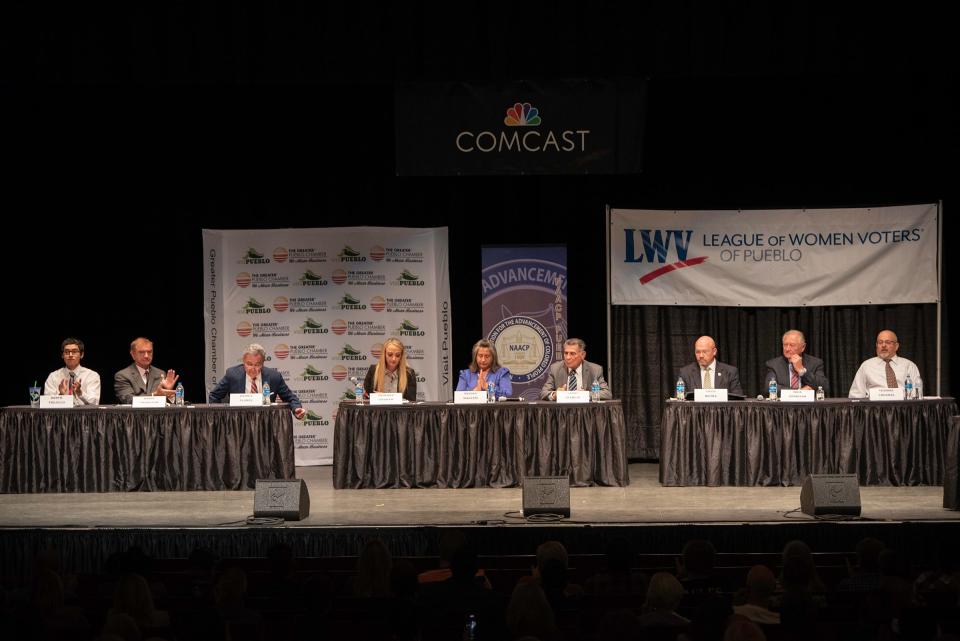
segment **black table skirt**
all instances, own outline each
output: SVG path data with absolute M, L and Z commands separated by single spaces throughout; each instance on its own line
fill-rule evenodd
M 294 478 L 295 472 L 292 417 L 287 405 L 259 408 L 233 408 L 221 405 L 203 405 L 190 408 L 136 409 L 129 407 L 88 407 L 69 410 L 45 410 L 13 406 L 0 410 L 0 493 L 252 489 L 257 478 Z
M 944 485 L 944 499 L 943 506 L 949 509 L 960 510 L 960 470 L 958 470 L 958 460 L 960 460 L 960 416 L 953 416 L 950 420 L 950 426 L 945 457 Z
M 751 401 L 722 403 L 666 402 L 661 428 L 660 481 L 667 486 L 778 486 L 799 485 L 808 474 L 856 474 L 861 485 L 940 485 L 943 479 L 949 420 L 958 410 L 953 398 L 904 402 L 876 402 L 835 399 L 812 403 L 794 403 Z
M 374 406 L 342 403 L 336 416 L 334 447 L 334 484 L 335 488 L 509 487 L 521 485 L 524 476 L 568 475 L 572 486 L 626 486 L 628 481 L 623 410 L 618 400 L 591 404 L 523 403 L 501 403 L 486 405 L 459 405 L 436 403 L 396 406 Z

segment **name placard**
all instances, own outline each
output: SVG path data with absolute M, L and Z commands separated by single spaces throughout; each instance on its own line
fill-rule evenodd
M 815 402 L 815 394 L 814 390 L 793 389 L 782 389 L 780 395 L 780 400 L 783 402 Z
M 869 399 L 872 401 L 904 401 L 904 390 L 900 388 L 877 387 L 869 388 Z
M 40 395 L 40 409 L 72 409 L 74 406 L 74 399 L 72 395 Z
M 241 407 L 262 406 L 264 403 L 262 394 L 256 393 L 231 393 L 229 405 L 233 407 Z
M 724 388 L 718 388 L 708 389 L 698 388 L 694 390 L 694 402 L 728 402 L 728 390 Z
M 402 393 L 397 392 L 393 393 L 380 393 L 374 392 L 369 395 L 370 405 L 399 405 L 403 403 Z
M 467 391 L 454 391 L 454 404 L 481 404 L 487 402 L 487 395 L 486 391 L 472 390 Z
M 590 395 L 589 391 L 583 390 L 571 391 L 563 390 L 556 392 L 556 402 L 561 403 L 590 403 Z
M 150 395 L 148 396 L 132 396 L 132 406 L 135 408 L 149 408 L 153 409 L 166 407 L 166 396 L 154 396 Z

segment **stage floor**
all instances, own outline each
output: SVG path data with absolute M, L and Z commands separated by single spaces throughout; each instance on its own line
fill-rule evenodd
M 658 465 L 634 463 L 629 466 L 631 484 L 626 487 L 598 488 L 571 488 L 571 524 L 606 525 L 724 523 L 782 523 L 813 519 L 799 512 L 787 513 L 799 507 L 800 487 L 663 487 L 658 483 Z M 221 491 L 213 492 L 146 492 L 132 493 L 0 495 L 0 528 L 209 528 L 236 525 L 253 513 L 254 491 Z M 307 482 L 311 505 L 309 518 L 299 522 L 286 522 L 287 527 L 402 527 L 432 525 L 492 525 L 500 522 L 523 523 L 504 514 L 521 511 L 521 489 L 433 489 L 335 490 L 332 486 L 332 467 L 299 467 L 296 475 Z M 900 487 L 860 487 L 863 519 L 888 522 L 931 521 L 960 522 L 960 512 L 942 508 L 943 490 L 940 486 Z

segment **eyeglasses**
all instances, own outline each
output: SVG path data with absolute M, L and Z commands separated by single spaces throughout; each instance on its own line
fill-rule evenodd
M 81 353 L 79 349 L 64 349 L 62 353 L 65 355 L 77 355 Z
M 894 340 L 877 340 L 876 344 L 879 345 L 893 345 L 898 344 L 898 341 Z

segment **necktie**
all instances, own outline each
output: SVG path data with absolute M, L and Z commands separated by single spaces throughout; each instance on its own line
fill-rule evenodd
M 703 369 L 703 383 L 702 387 L 705 389 L 713 389 L 713 383 L 711 375 L 711 369 L 712 368 L 708 367 Z
M 799 389 L 800 378 L 796 370 L 792 364 L 790 366 L 791 377 L 790 382 L 791 388 L 795 389 Z
M 571 370 L 569 376 L 568 381 L 567 390 L 571 391 L 575 391 L 577 388 L 577 379 L 576 370 Z
M 885 370 L 887 386 L 889 388 L 894 388 L 898 387 L 896 376 L 891 364 L 890 360 L 885 360 Z
M 258 388 L 257 383 L 255 379 L 251 379 L 251 384 L 250 393 L 256 393 L 258 392 Z

